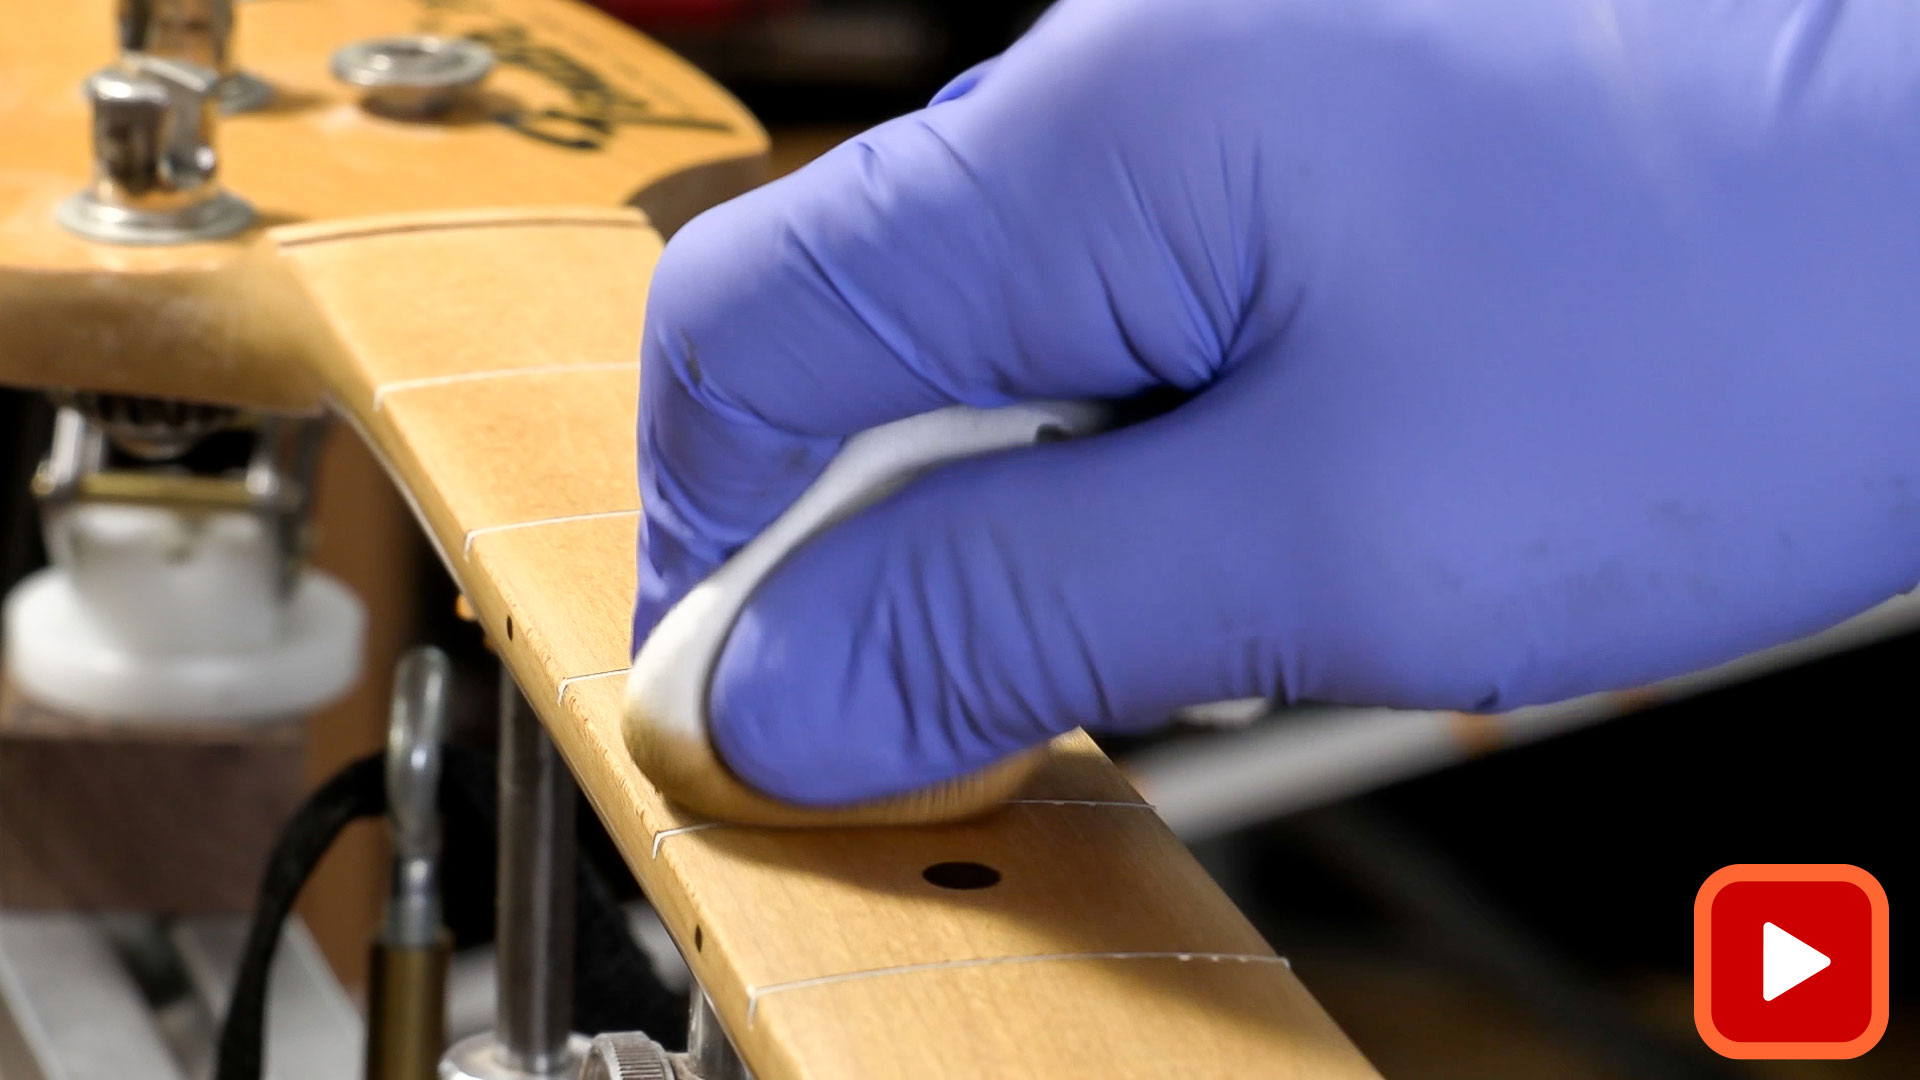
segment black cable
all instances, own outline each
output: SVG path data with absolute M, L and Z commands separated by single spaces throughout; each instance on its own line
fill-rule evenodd
M 22 577 L 46 564 L 41 541 L 38 510 L 29 482 L 41 457 L 45 454 L 51 437 L 52 409 L 43 396 L 0 389 L 0 594 L 8 590 Z
M 351 763 L 308 797 L 292 815 L 270 854 L 218 1041 L 214 1080 L 259 1080 L 262 1074 L 266 996 L 272 962 L 285 920 L 312 871 L 342 831 L 356 820 L 385 813 L 384 755 L 373 755 Z
M 387 809 L 384 756 L 375 754 L 349 764 L 307 798 L 289 819 L 269 856 L 217 1046 L 214 1080 L 258 1080 L 263 1074 L 266 996 L 272 963 L 284 923 L 317 864 L 345 828 L 356 820 L 383 815 Z M 688 1000 L 665 986 L 632 936 L 605 876 L 588 856 L 577 859 L 574 1029 L 590 1034 L 615 1030 L 642 1030 L 671 1047 L 684 1028 Z M 451 744 L 444 749 L 440 805 L 447 833 L 494 837 L 497 827 L 496 767 L 490 755 Z M 478 844 L 454 844 L 444 854 L 449 861 L 480 857 Z M 472 892 L 454 889 L 445 898 L 450 907 Z M 448 865 L 448 877 L 477 868 Z M 490 911 L 494 893 L 490 887 L 481 892 Z M 463 921 L 461 912 L 449 910 L 447 922 Z

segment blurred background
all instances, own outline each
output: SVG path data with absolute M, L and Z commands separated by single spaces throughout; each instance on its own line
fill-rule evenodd
M 1878 876 L 1898 908 L 1918 894 L 1911 841 L 1913 773 L 1904 742 L 1920 674 L 1920 635 L 1906 635 L 1727 688 L 1331 801 L 1310 800 L 1274 819 L 1190 830 L 1194 850 L 1382 1072 L 1397 1080 L 1750 1078 L 1902 1078 L 1920 1076 L 1920 1018 L 1914 950 L 1894 934 L 1892 1025 L 1879 1049 L 1852 1062 L 1736 1063 L 1712 1056 L 1692 1030 L 1691 941 L 1693 895 L 1710 872 L 1734 862 L 1853 862 Z M 1046 7 L 1032 0 L 603 0 L 597 5 L 678 49 L 738 95 L 772 131 L 775 175 L 790 171 L 867 126 L 918 106 L 955 74 L 1004 48 Z M 375 463 L 336 430 L 321 473 L 317 562 L 370 598 L 373 663 L 359 692 L 309 725 L 305 772 L 314 783 L 380 744 L 391 663 L 405 644 L 428 639 L 451 652 L 461 674 L 461 739 L 490 746 L 494 669 L 476 630 L 455 614 L 455 594 Z M 365 943 L 377 917 L 385 866 L 381 830 L 365 822 L 330 856 L 301 910 L 350 991 L 365 982 Z M 0 392 L 0 590 L 42 562 L 26 480 L 46 445 L 48 414 L 41 399 Z M 1120 761 L 1235 734 L 1188 728 L 1151 741 L 1108 745 Z M 464 945 L 485 941 L 490 912 L 454 919 Z

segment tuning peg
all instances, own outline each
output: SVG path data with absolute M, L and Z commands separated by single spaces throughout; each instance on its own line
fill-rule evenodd
M 234 0 L 119 0 L 116 19 L 119 45 L 124 55 L 178 61 L 216 72 L 219 82 L 214 98 L 228 114 L 262 107 L 272 97 L 272 89 L 261 79 L 234 69 L 231 48 L 235 18 Z
M 244 229 L 254 220 L 250 206 L 219 187 L 213 138 L 215 127 L 214 96 L 221 80 L 215 70 L 182 61 L 140 56 L 94 74 L 84 88 L 93 109 L 94 179 L 87 189 L 62 204 L 57 214 L 62 225 L 87 238 L 121 244 L 167 244 L 219 238 Z

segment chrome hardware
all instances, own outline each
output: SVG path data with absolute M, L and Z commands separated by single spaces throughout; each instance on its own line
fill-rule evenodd
M 272 88 L 257 76 L 234 70 L 231 48 L 235 17 L 233 0 L 119 0 L 116 23 L 119 47 L 124 55 L 176 60 L 215 72 L 219 80 L 214 96 L 223 112 L 231 113 L 248 111 L 262 107 L 272 98 Z
M 244 70 L 238 70 L 228 74 L 221 79 L 217 95 L 219 107 L 224 114 L 232 114 L 248 112 L 263 108 L 270 103 L 274 96 L 273 87 L 263 79 Z
M 243 474 L 236 476 L 201 475 L 172 469 L 110 468 L 108 448 L 113 429 L 74 405 L 58 409 L 49 453 L 33 477 L 32 488 L 41 505 L 47 548 L 57 561 L 71 560 L 64 511 L 79 502 L 109 502 L 168 507 L 188 511 L 243 510 L 262 516 L 273 532 L 282 595 L 289 594 L 304 567 L 307 550 L 307 529 L 325 421 L 311 418 L 262 417 L 253 422 L 258 436 Z
M 232 0 L 120 0 L 116 17 L 121 52 L 177 60 L 224 74 L 229 70 L 229 50 L 234 18 Z
M 442 936 L 439 872 L 441 837 L 439 798 L 443 744 L 447 727 L 447 688 L 451 678 L 449 659 L 440 650 L 422 645 L 405 653 L 396 669 L 391 702 L 386 761 L 386 779 L 394 865 L 382 939 L 387 944 L 403 947 L 432 947 Z
M 590 1040 L 571 1030 L 575 939 L 575 802 L 578 792 L 555 744 L 504 666 L 500 674 L 499 834 L 496 897 L 497 992 L 495 1030 L 470 1036 L 452 1045 L 440 1061 L 439 1080 L 573 1080 L 578 1077 Z
M 722 1026 L 704 989 L 693 987 L 688 1032 L 688 1050 L 683 1054 L 672 1053 L 641 1032 L 608 1032 L 592 1039 L 578 1080 L 754 1080 Z
M 73 391 L 53 394 L 55 402 L 78 410 L 101 429 L 116 450 L 143 461 L 158 462 L 179 458 L 208 436 L 234 425 L 239 413 L 231 407 L 118 394 Z
M 435 1080 L 445 1042 L 446 981 L 452 938 L 443 926 L 440 886 L 441 826 L 439 798 L 450 664 L 444 652 L 422 645 L 403 655 L 394 677 L 386 760 L 386 784 L 393 850 L 393 867 L 384 923 L 371 950 L 365 1080 Z
M 672 1055 L 660 1045 L 640 1032 L 604 1033 L 593 1039 L 580 1075 L 580 1080 L 678 1080 Z
M 425 119 L 444 113 L 465 92 L 479 85 L 493 68 L 493 52 L 475 41 L 425 36 L 398 36 L 358 42 L 340 49 L 332 56 L 331 69 L 336 79 L 365 90 L 367 107 L 378 114 L 404 119 Z
M 703 989 L 695 987 L 691 998 L 688 1033 L 687 1070 L 700 1080 L 754 1080 L 752 1075 L 721 1023 L 711 1001 Z
M 213 96 L 219 78 L 211 69 L 179 61 L 142 56 L 94 74 L 84 87 L 93 107 L 94 178 L 89 188 L 63 203 L 56 213 L 61 224 L 82 237 L 117 244 L 172 244 L 220 238 L 245 229 L 254 219 L 252 207 L 219 187 L 214 139 L 216 114 Z

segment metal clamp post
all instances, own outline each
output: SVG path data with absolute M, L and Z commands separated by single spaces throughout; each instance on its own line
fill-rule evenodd
M 705 991 L 695 985 L 691 1000 L 688 1037 L 687 1064 L 691 1072 L 700 1080 L 754 1080 L 752 1075 L 723 1027 Z
M 439 796 L 450 665 L 445 653 L 424 645 L 409 651 L 401 660 L 395 675 L 387 748 L 386 783 L 393 844 L 393 867 L 385 918 L 371 950 L 365 1080 L 433 1080 L 445 1042 L 445 994 L 451 938 L 443 926 L 440 887 L 441 830 Z
M 575 787 L 562 758 L 509 673 L 502 667 L 500 688 L 499 837 L 498 849 L 496 947 L 498 957 L 496 1029 L 455 1043 L 440 1063 L 441 1080 L 574 1080 L 586 1056 L 590 1041 L 571 1030 L 575 940 Z

